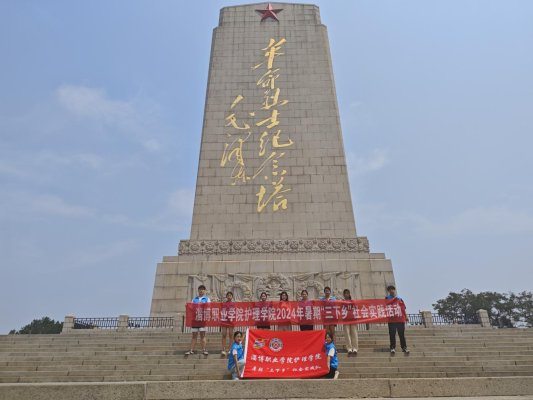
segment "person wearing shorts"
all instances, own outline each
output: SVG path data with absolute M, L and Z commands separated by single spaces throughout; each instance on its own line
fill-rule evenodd
M 203 354 L 207 356 L 208 354 L 207 347 L 206 349 L 207 342 L 205 334 L 206 334 L 206 327 L 198 326 L 192 326 L 192 338 L 191 343 L 190 350 L 185 353 L 185 355 L 191 355 L 195 354 L 195 349 L 197 342 L 199 333 L 203 350 Z M 192 299 L 192 303 L 209 303 L 210 299 L 206 295 L 206 288 L 203 284 L 198 287 L 198 295 Z

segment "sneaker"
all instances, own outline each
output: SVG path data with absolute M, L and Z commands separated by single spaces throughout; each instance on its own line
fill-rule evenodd
M 402 352 L 406 353 L 407 354 L 411 353 L 410 352 L 407 347 L 403 348 L 402 347 Z
M 188 350 L 190 351 L 185 352 L 185 355 L 191 355 L 195 354 L 193 350 Z
M 390 351 L 391 354 L 395 354 L 395 352 L 396 352 L 394 348 L 391 348 Z
M 209 354 L 207 350 L 208 349 L 204 349 L 203 351 L 203 355 L 207 356 Z
M 339 375 L 339 371 L 335 371 L 335 373 L 333 379 L 338 379 Z
M 352 349 L 352 354 L 357 355 L 358 354 L 358 350 L 356 349 Z
M 232 378 L 232 380 L 237 381 L 240 379 L 237 377 L 234 378 Z
M 227 355 L 226 351 L 222 350 L 220 354 L 223 356 L 227 356 Z

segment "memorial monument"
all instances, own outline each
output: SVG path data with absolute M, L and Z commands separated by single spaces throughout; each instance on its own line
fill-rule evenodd
M 287 291 L 291 300 L 297 299 L 301 289 L 308 289 L 311 298 L 318 298 L 325 286 L 330 286 L 337 297 L 347 287 L 355 298 L 379 298 L 385 295 L 385 285 L 395 283 L 391 263 L 382 253 L 370 253 L 367 237 L 357 236 L 351 198 L 326 26 L 321 23 L 318 6 L 287 3 L 259 3 L 222 8 L 213 36 L 194 207 L 190 239 L 180 241 L 178 256 L 164 257 L 157 267 L 151 310 L 151 316 L 166 316 L 184 312 L 184 306 L 196 293 L 197 286 L 204 283 L 212 300 L 222 300 L 227 290 L 233 291 L 237 300 L 256 300 L 264 290 L 271 299 L 278 299 L 280 291 Z

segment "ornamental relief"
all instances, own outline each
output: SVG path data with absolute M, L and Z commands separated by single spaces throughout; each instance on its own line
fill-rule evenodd
M 235 301 L 258 301 L 262 292 L 266 292 L 269 300 L 278 300 L 281 292 L 286 290 L 290 300 L 301 300 L 300 292 L 304 289 L 308 291 L 310 299 L 317 299 L 323 296 L 323 288 L 328 285 L 332 290 L 332 294 L 338 299 L 342 298 L 343 289 L 349 289 L 353 299 L 361 298 L 359 274 L 343 272 L 329 272 L 325 273 L 312 273 L 292 275 L 287 275 L 279 273 L 271 273 L 263 275 L 228 274 L 209 274 L 189 275 L 189 288 L 190 298 L 196 296 L 197 288 L 201 283 L 207 287 L 207 295 L 213 301 L 224 301 L 227 291 L 233 292 Z
M 355 238 L 325 238 L 303 239 L 290 239 L 284 240 L 268 239 L 246 240 L 184 240 L 180 241 L 178 255 L 209 254 L 231 254 L 254 253 L 280 253 L 287 252 L 291 253 L 306 252 L 345 252 L 368 253 L 370 248 L 367 237 L 357 237 Z

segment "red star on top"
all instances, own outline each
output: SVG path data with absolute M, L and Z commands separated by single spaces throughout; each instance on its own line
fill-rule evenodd
M 254 10 L 262 14 L 262 17 L 261 21 L 262 21 L 270 17 L 278 21 L 279 21 L 276 14 L 280 12 L 284 9 L 273 9 L 272 5 L 269 2 L 265 10 Z

